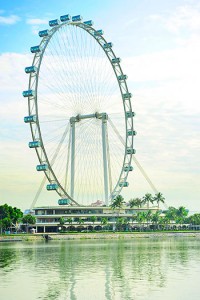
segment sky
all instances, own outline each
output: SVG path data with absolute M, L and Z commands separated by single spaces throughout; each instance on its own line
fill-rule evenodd
M 44 176 L 34 170 L 38 162 L 34 150 L 28 148 L 28 143 L 31 139 L 30 127 L 22 121 L 28 112 L 27 100 L 22 97 L 22 91 L 28 88 L 28 78 L 24 71 L 25 67 L 31 65 L 33 56 L 30 52 L 30 47 L 39 44 L 38 31 L 48 28 L 48 21 L 69 13 L 71 16 L 81 14 L 84 20 L 93 20 L 95 29 L 103 29 L 105 38 L 113 43 L 113 48 L 115 52 L 122 60 L 121 66 L 128 78 L 127 83 L 132 95 L 132 105 L 136 115 L 134 122 L 137 133 L 135 140 L 136 157 L 139 162 L 157 189 L 164 195 L 167 206 L 185 206 L 192 212 L 200 212 L 200 140 L 199 136 L 200 128 L 200 87 L 199 83 L 200 71 L 200 2 L 195 0 L 171 0 L 167 1 L 149 0 L 112 0 L 58 1 L 0 0 L 0 34 L 1 38 L 0 49 L 0 162 L 0 204 L 8 203 L 23 210 L 29 208 Z M 136 165 L 129 176 L 129 187 L 123 190 L 122 194 L 127 202 L 130 198 L 141 197 L 146 193 L 154 193 Z M 37 206 L 56 205 L 59 196 L 54 192 L 50 194 L 44 188 L 38 200 Z

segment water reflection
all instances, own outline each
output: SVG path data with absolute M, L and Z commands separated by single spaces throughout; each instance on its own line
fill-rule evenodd
M 16 262 L 17 258 L 16 252 L 12 252 L 14 251 L 11 249 L 1 249 L 0 247 L 0 268 L 4 268 L 7 272 L 7 268 L 10 266 L 12 266 L 13 262 Z
M 162 294 L 162 299 L 169 299 L 166 295 L 172 293 L 172 299 L 186 299 L 184 297 L 186 286 L 183 287 L 183 291 L 177 291 L 171 288 L 175 280 L 180 281 L 189 280 L 198 275 L 196 266 L 200 264 L 200 243 L 198 239 L 176 238 L 170 238 L 166 239 L 141 239 L 110 241 L 103 240 L 91 241 L 87 240 L 81 241 L 51 241 L 47 243 L 24 243 L 4 246 L 0 245 L 0 276 L 9 276 L 8 282 L 0 285 L 0 292 L 3 299 L 27 299 L 27 291 L 32 291 L 28 300 L 42 299 L 43 300 L 60 300 L 68 299 L 72 300 L 87 299 L 105 299 L 109 300 L 116 299 L 158 299 Z M 22 281 L 24 284 L 24 289 L 20 291 L 18 297 L 14 297 L 11 290 L 8 289 L 10 283 L 20 286 Z M 198 299 L 193 296 L 192 299 Z

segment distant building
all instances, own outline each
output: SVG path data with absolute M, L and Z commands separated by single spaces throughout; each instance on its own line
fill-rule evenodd
M 97 202 L 91 203 L 91 204 L 92 207 L 96 206 L 94 207 L 98 206 L 96 207 L 101 206 L 105 205 L 105 202 L 104 202 L 100 200 L 95 201 Z

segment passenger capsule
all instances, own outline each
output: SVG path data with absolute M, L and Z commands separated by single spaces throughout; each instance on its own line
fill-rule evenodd
M 72 22 L 82 21 L 80 20 L 82 20 L 82 16 L 80 15 L 76 15 L 78 16 L 72 16 Z
M 68 14 L 66 15 L 60 16 L 60 21 L 63 22 L 71 20 L 71 16 Z
M 132 95 L 131 93 L 126 93 L 124 94 L 123 95 L 123 99 L 129 99 L 133 96 Z
M 129 183 L 127 182 L 120 182 L 119 185 L 121 187 L 128 187 L 129 185 Z
M 37 67 L 33 66 L 28 66 L 30 67 L 26 67 L 25 70 L 26 73 L 33 73 L 37 72 Z
M 92 20 L 88 20 L 90 21 L 86 21 L 82 22 L 86 25 L 91 26 L 94 24 Z
M 47 190 L 49 191 L 53 190 L 57 190 L 58 189 L 58 185 L 55 183 L 51 184 L 48 184 L 46 187 Z
M 35 91 L 33 90 L 25 90 L 27 91 L 23 91 L 22 94 L 24 97 L 36 96 L 35 95 Z
M 29 142 L 29 148 L 37 148 L 41 146 L 41 145 L 40 141 L 31 141 L 33 142 Z
M 103 30 L 96 30 L 94 33 L 95 36 L 100 36 L 104 34 Z
M 32 115 L 28 116 L 25 116 L 24 118 L 24 122 L 27 123 L 35 123 L 36 121 L 36 115 Z
M 112 48 L 113 44 L 110 42 L 103 45 L 104 50 L 105 49 L 107 49 Z
M 59 205 L 67 205 L 71 203 L 70 199 L 64 198 L 66 199 L 63 198 L 61 199 L 59 199 L 58 202 Z
M 35 46 L 34 46 L 30 48 L 30 51 L 33 53 L 37 53 L 41 51 L 41 49 L 39 45 Z
M 49 30 L 48 29 L 46 30 L 39 31 L 38 35 L 41 37 L 44 37 L 49 35 Z
M 122 62 L 121 61 L 121 59 L 119 58 L 113 58 L 112 61 L 113 64 L 118 63 Z
M 58 19 L 53 19 L 55 20 L 50 20 L 49 22 L 49 26 L 52 27 L 56 26 L 60 24 L 60 20 Z
M 125 172 L 132 171 L 133 171 L 133 166 L 129 165 L 125 166 L 124 165 L 124 170 Z
M 128 76 L 123 74 L 124 75 L 119 75 L 118 77 L 118 81 L 119 80 L 122 81 L 120 80 L 125 80 L 129 77 Z
M 126 112 L 126 117 L 129 118 L 134 117 L 135 116 L 135 112 L 129 111 Z
M 128 136 L 134 136 L 138 133 L 135 131 L 130 129 L 130 130 L 127 131 Z
M 48 165 L 44 163 L 44 164 L 37 165 L 36 168 L 37 171 L 47 171 L 48 169 Z
M 135 154 L 136 152 L 136 150 L 132 148 L 127 148 L 126 151 L 127 154 Z

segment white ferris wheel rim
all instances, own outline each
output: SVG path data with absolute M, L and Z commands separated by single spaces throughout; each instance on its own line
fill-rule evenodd
M 37 70 L 36 74 L 30 74 L 29 83 L 29 90 L 34 90 L 35 94 L 29 97 L 28 106 L 29 104 L 29 116 L 36 115 L 36 121 L 30 123 L 33 141 L 40 141 L 40 148 L 35 148 L 39 161 L 41 164 L 45 161 L 48 165 L 48 170 L 44 171 L 46 176 L 50 183 L 56 183 L 58 186 L 57 193 L 63 198 L 67 198 L 71 200 L 72 204 L 79 205 L 76 199 L 73 198 L 68 191 L 64 188 L 54 170 L 50 161 L 43 142 L 43 137 L 38 110 L 38 89 L 40 69 L 42 64 L 43 58 L 51 40 L 58 31 L 67 26 L 71 26 L 83 30 L 92 38 L 97 42 L 108 61 L 112 67 L 114 76 L 115 73 L 115 79 L 119 87 L 121 100 L 123 105 L 124 111 L 125 128 L 124 151 L 123 161 L 118 179 L 109 195 L 109 199 L 111 200 L 117 196 L 121 191 L 127 179 L 131 162 L 133 151 L 133 134 L 128 135 L 128 130 L 133 132 L 133 115 L 131 103 L 131 95 L 128 90 L 126 78 L 121 69 L 120 62 L 114 63 L 114 60 L 118 60 L 111 47 L 106 48 L 105 45 L 109 45 L 102 35 L 95 35 L 97 31 L 92 26 L 80 21 L 78 22 L 67 21 L 52 27 L 48 34 L 49 35 L 43 37 L 39 46 L 41 50 L 34 55 L 32 66 L 36 66 Z M 124 76 L 124 79 L 119 79 L 120 77 Z

